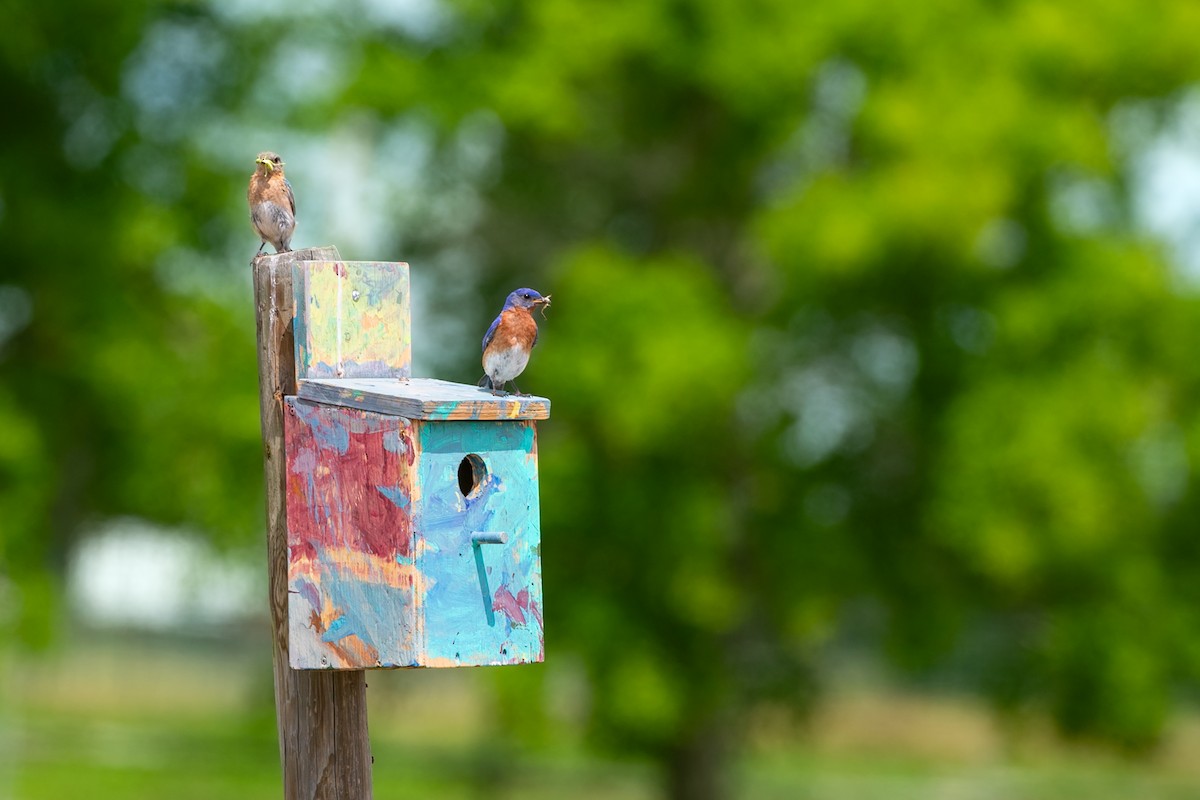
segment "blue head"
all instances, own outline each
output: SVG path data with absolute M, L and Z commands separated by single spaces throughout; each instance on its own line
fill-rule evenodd
M 509 294 L 504 305 L 504 309 L 521 308 L 528 309 L 532 309 L 543 306 L 547 306 L 551 304 L 550 295 L 543 296 L 535 290 L 527 288 L 522 288 L 516 290 Z

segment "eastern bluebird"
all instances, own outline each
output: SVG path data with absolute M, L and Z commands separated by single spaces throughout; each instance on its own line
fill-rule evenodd
M 256 168 L 250 180 L 247 194 L 252 224 L 262 241 L 257 255 L 261 254 L 268 241 L 273 245 L 277 253 L 287 251 L 295 228 L 295 202 L 292 188 L 283 171 L 284 163 L 280 156 L 268 151 L 259 154 L 256 159 Z
M 482 341 L 483 352 L 482 361 L 485 374 L 477 385 L 491 390 L 493 395 L 504 394 L 504 386 L 511 381 L 518 395 L 522 394 L 514 379 L 525 369 L 538 336 L 538 326 L 531 313 L 534 308 L 543 308 L 551 304 L 550 295 L 544 296 L 531 289 L 521 288 L 509 294 L 501 312 L 493 321 Z

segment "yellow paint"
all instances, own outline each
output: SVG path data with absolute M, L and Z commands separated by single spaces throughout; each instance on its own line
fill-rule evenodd
M 416 574 L 416 566 L 400 564 L 393 558 L 378 556 L 348 548 L 325 548 L 323 561 L 332 564 L 337 571 L 339 579 L 352 579 L 367 583 L 381 584 L 397 587 L 413 586 Z
M 378 377 L 407 375 L 411 366 L 410 312 L 407 264 L 379 262 L 329 262 L 303 263 L 303 279 L 297 283 L 297 315 L 303 315 L 296 328 L 304 337 L 297 347 L 303 354 L 297 375 L 303 378 L 334 371 L 329 377 L 353 376 L 364 377 L 371 373 Z
M 462 666 L 461 663 L 453 659 L 445 657 L 430 657 L 426 656 L 422 666 L 433 668 L 453 668 Z

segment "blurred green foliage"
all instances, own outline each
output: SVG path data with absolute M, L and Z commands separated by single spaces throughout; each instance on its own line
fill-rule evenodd
M 481 327 L 510 288 L 529 284 L 556 297 L 524 387 L 554 399 L 554 419 L 541 427 L 548 651 L 584 657 L 598 739 L 656 754 L 680 797 L 714 786 L 747 709 L 766 699 L 805 706 L 819 687 L 824 656 L 849 639 L 878 644 L 899 667 L 985 693 L 1005 709 L 1050 708 L 1064 729 L 1140 748 L 1154 744 L 1178 691 L 1196 679 L 1200 552 L 1191 528 L 1200 499 L 1189 467 L 1200 454 L 1194 338 L 1197 293 L 1139 222 L 1137 165 L 1200 72 L 1193 41 L 1200 7 L 1187 1 L 950 3 L 511 0 L 277 7 L 229 1 L 111 5 L 83 2 L 0 6 L 0 97 L 11 121 L 0 132 L 0 235 L 8 253 L 0 290 L 0 568 L 27 639 L 46 635 L 56 618 L 54 581 L 73 540 L 91 522 L 123 513 L 196 528 L 229 545 L 254 541 L 261 524 L 252 314 L 243 266 L 254 246 L 241 198 L 251 156 L 280 138 L 309 148 L 354 131 L 375 175 L 395 184 L 411 165 L 406 191 L 382 195 L 385 251 L 343 255 L 409 260 L 435 314 L 451 314 L 463 274 Z M 475 334 L 435 344 L 450 379 L 477 378 Z M 303 227 L 333 206 L 304 192 L 304 159 L 289 158 Z

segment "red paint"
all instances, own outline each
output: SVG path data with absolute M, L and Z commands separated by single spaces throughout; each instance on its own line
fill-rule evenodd
M 407 430 L 399 429 L 399 420 L 383 418 L 352 409 L 313 405 L 312 412 L 288 416 L 286 429 L 288 460 L 287 504 L 290 554 L 293 559 L 305 556 L 314 557 L 325 548 L 348 549 L 390 559 L 412 556 L 411 516 L 376 487 L 400 488 L 410 483 L 404 478 L 410 467 L 408 456 L 385 449 L 384 438 L 389 432 L 406 440 L 404 450 L 414 449 Z M 344 451 L 334 444 L 327 432 L 340 425 L 347 435 L 340 441 Z M 317 435 L 314 426 L 325 429 L 326 436 Z M 316 459 L 298 456 L 315 451 Z
M 527 624 L 523 609 L 528 609 L 529 605 L 528 590 L 523 588 L 515 598 L 506 584 L 500 586 L 493 595 L 493 611 L 498 611 L 507 615 L 514 624 L 522 625 Z
M 288 471 L 286 478 L 286 501 L 289 519 L 299 519 L 305 515 L 302 510 L 305 499 L 307 481 L 304 476 L 292 472 L 293 464 L 289 455 Z M 288 548 L 290 561 L 301 559 L 316 559 L 317 552 L 311 540 L 306 538 L 302 540 L 289 536 Z

